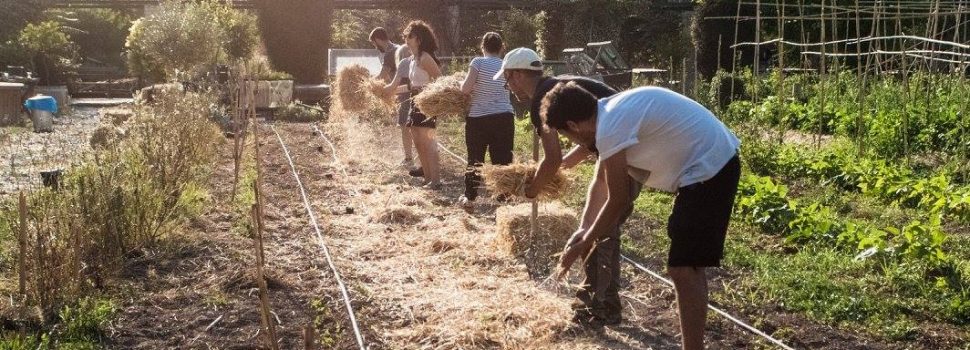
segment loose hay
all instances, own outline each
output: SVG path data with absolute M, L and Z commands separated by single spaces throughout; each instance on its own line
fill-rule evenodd
M 102 149 L 107 148 L 115 144 L 123 137 L 124 133 L 121 129 L 111 125 L 107 125 L 101 124 L 92 133 L 89 140 L 90 146 L 94 149 Z
M 371 78 L 365 82 L 365 86 L 366 90 L 369 94 L 370 98 L 375 101 L 379 102 L 384 105 L 395 106 L 396 101 L 393 95 L 388 95 L 384 94 L 384 88 L 386 84 L 381 79 Z
M 537 169 L 535 164 L 516 163 L 509 165 L 485 165 L 482 170 L 482 174 L 485 185 L 494 197 L 505 196 L 520 196 L 518 189 L 526 183 L 531 182 Z M 541 201 L 546 201 L 559 198 L 569 191 L 570 180 L 564 175 L 562 171 L 557 171 L 550 181 L 537 191 L 537 199 Z
M 392 223 L 408 225 L 415 224 L 423 220 L 423 216 L 421 214 L 411 207 L 396 205 L 392 205 L 371 213 L 370 221 L 385 224 L 392 224 Z
M 456 73 L 451 75 L 442 77 L 431 83 L 425 86 L 423 90 L 415 97 L 415 103 L 421 112 L 429 116 L 437 117 L 441 118 L 446 117 L 452 117 L 461 118 L 466 115 L 469 107 L 469 102 L 467 96 L 461 92 L 461 84 L 465 78 L 465 73 Z
M 363 92 L 367 90 L 364 87 L 365 83 L 371 78 L 370 73 L 366 68 L 358 64 L 354 64 L 343 68 L 338 72 L 336 80 L 334 84 L 338 99 L 335 107 L 341 110 L 351 112 L 364 111 L 368 106 L 368 100 Z
M 515 206 L 498 208 L 496 215 L 496 224 L 498 231 L 494 242 L 498 248 L 522 261 L 533 275 L 547 274 L 557 261 L 555 254 L 560 253 L 571 235 L 578 226 L 578 220 L 576 212 L 566 208 L 557 202 L 553 202 L 540 207 L 537 219 L 537 232 L 533 235 L 530 221 L 532 213 L 531 204 L 526 203 Z
M 120 126 L 129 120 L 133 115 L 133 110 L 129 108 L 119 107 L 114 107 L 110 108 L 105 108 L 101 110 L 101 122 L 104 123 L 108 122 L 112 125 L 116 126 Z

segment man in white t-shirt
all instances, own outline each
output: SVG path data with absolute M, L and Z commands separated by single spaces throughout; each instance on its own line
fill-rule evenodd
M 655 87 L 641 87 L 598 100 L 589 92 L 576 83 L 560 83 L 547 94 L 542 101 L 541 116 L 546 127 L 556 130 L 573 141 L 597 152 L 604 177 L 608 194 L 601 205 L 589 204 L 579 228 L 565 248 L 560 262 L 561 278 L 577 258 L 585 257 L 584 264 L 602 264 L 619 268 L 619 238 L 616 226 L 638 194 L 641 185 L 677 194 L 668 223 L 668 232 L 671 242 L 668 258 L 668 270 L 676 289 L 684 349 L 702 349 L 706 314 L 707 292 L 706 267 L 720 266 L 726 233 L 740 176 L 739 139 L 708 110 L 695 101 L 667 89 Z M 602 290 L 615 290 L 617 286 L 607 286 Z M 606 319 L 618 319 L 617 315 L 606 315 Z

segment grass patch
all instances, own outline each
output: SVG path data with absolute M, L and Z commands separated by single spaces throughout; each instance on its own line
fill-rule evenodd
M 3 333 L 0 337 L 0 349 L 21 350 L 46 349 L 101 349 L 105 337 L 104 328 L 117 313 L 118 308 L 114 302 L 108 299 L 92 298 L 81 298 L 76 305 L 63 307 L 58 314 L 59 322 L 55 324 L 48 330 L 32 334 L 9 331 Z

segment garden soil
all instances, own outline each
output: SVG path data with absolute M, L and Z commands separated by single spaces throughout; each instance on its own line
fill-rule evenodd
M 530 275 L 523 262 L 496 247 L 495 211 L 499 204 L 486 200 L 471 214 L 454 205 L 462 190 L 463 165 L 442 153 L 445 185 L 441 191 L 424 190 L 400 168 L 399 130 L 395 127 L 360 124 L 350 119 L 320 126 L 335 143 L 340 162 L 335 162 L 329 147 L 309 124 L 274 124 L 291 154 L 308 194 L 321 231 L 352 298 L 353 305 L 369 349 L 466 349 L 489 348 L 537 349 L 678 349 L 679 345 L 675 298 L 670 288 L 623 265 L 624 324 L 597 332 L 577 331 L 568 327 L 571 287 Z M 254 260 L 253 240 L 237 227 L 241 216 L 233 211 L 230 198 L 232 178 L 231 144 L 226 144 L 212 177 L 212 205 L 182 233 L 155 251 L 144 251 L 127 270 L 127 284 L 118 288 L 124 297 L 120 313 L 107 332 L 109 348 L 206 348 L 237 349 L 262 347 L 257 292 L 251 272 Z M 323 257 L 285 155 L 269 125 L 259 125 L 266 227 L 265 252 L 269 297 L 282 349 L 302 348 L 304 328 L 313 326 L 317 348 L 356 349 L 356 344 L 335 280 Z M 823 326 L 769 307 L 753 310 L 728 310 L 759 318 L 758 326 L 770 333 L 787 329 L 791 345 L 797 348 L 844 349 L 890 349 L 895 347 Z M 770 348 L 765 342 L 711 313 L 707 339 L 713 349 Z M 630 224 L 631 239 L 644 239 L 658 224 L 635 218 Z M 724 272 L 715 272 L 714 290 L 721 289 Z M 662 262 L 646 260 L 647 265 L 659 270 Z M 573 286 L 580 276 L 572 275 Z

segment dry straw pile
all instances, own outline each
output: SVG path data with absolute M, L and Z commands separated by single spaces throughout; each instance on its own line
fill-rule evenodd
M 519 189 L 532 180 L 537 169 L 536 164 L 524 163 L 516 163 L 508 165 L 485 165 L 482 170 L 485 185 L 492 194 L 497 197 L 502 195 L 511 196 L 519 196 Z M 546 201 L 556 199 L 568 192 L 570 184 L 569 179 L 564 175 L 562 171 L 557 171 L 553 178 L 546 185 L 539 189 L 537 199 L 541 201 Z
M 469 101 L 466 95 L 461 92 L 461 84 L 465 78 L 464 72 L 442 77 L 424 87 L 424 88 L 415 98 L 415 103 L 420 110 L 426 115 L 434 117 L 450 117 L 463 118 L 467 113 L 469 106 Z
M 384 89 L 385 85 L 386 85 L 384 81 L 376 78 L 370 78 L 365 83 L 365 89 L 371 98 L 375 101 L 379 102 L 384 105 L 387 105 L 393 107 L 396 102 L 393 94 L 384 94 Z
M 370 73 L 366 68 L 358 64 L 354 64 L 343 68 L 339 71 L 332 91 L 336 91 L 338 98 L 335 105 L 338 109 L 349 112 L 358 112 L 367 109 L 368 105 L 368 100 L 362 92 L 366 91 L 364 84 L 371 79 Z
M 541 206 L 537 218 L 537 229 L 535 233 L 531 233 L 531 204 L 526 203 L 515 206 L 499 208 L 496 214 L 496 225 L 498 229 L 495 244 L 500 249 L 522 261 L 532 274 L 547 274 L 557 261 L 556 254 L 561 252 L 567 241 L 578 225 L 577 213 L 556 202 Z

